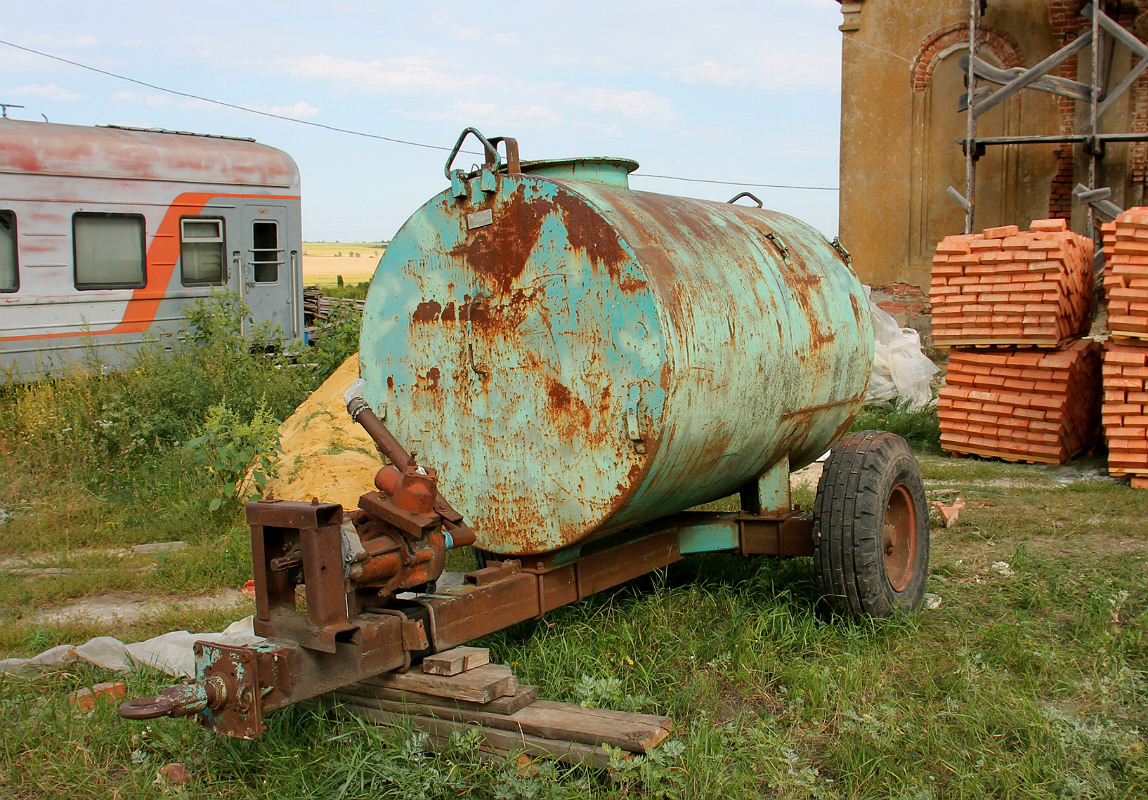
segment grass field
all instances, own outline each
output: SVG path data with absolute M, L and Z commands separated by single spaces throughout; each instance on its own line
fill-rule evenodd
M 968 504 L 954 528 L 935 528 L 929 589 L 941 606 L 892 620 L 853 623 L 819 614 L 811 560 L 744 559 L 723 555 L 696 556 L 641 580 L 489 637 L 482 643 L 546 698 L 671 715 L 677 733 L 656 759 L 621 762 L 606 771 L 481 760 L 462 738 L 448 751 L 427 755 L 415 733 L 326 719 L 303 707 L 270 715 L 264 738 L 246 743 L 206 734 L 190 720 L 121 721 L 107 705 L 84 717 L 68 709 L 66 693 L 113 675 L 86 665 L 0 679 L 0 794 L 10 798 L 209 797 L 643 798 L 648 797 L 925 798 L 1144 798 L 1148 789 L 1148 495 L 1103 478 L 1103 461 L 1086 461 L 1062 468 L 950 459 L 933 452 L 935 419 L 873 411 L 865 422 L 903 429 L 919 441 L 921 465 L 931 499 L 965 498 Z M 132 402 L 154 414 L 174 397 L 220 389 L 237 405 L 269 402 L 278 414 L 318 379 L 278 364 L 262 375 L 254 355 L 210 353 L 167 373 L 163 362 L 141 362 L 137 372 L 0 393 L 0 506 L 8 517 L 0 531 L 0 657 L 33 654 L 50 646 L 105 633 L 132 641 L 175 628 L 214 630 L 250 610 L 244 603 L 209 613 L 165 610 L 131 625 L 45 624 L 38 613 L 109 591 L 178 599 L 240 586 L 250 575 L 250 545 L 238 505 L 209 514 L 206 501 L 217 491 L 178 445 L 195 431 L 191 404 L 154 423 L 143 445 L 109 438 L 124 421 L 148 418 L 127 412 Z M 128 544 L 183 538 L 190 547 L 157 558 L 124 554 Z M 172 679 L 142 671 L 125 677 L 131 696 L 151 695 Z M 160 766 L 183 762 L 192 780 L 179 789 L 153 784 Z M 15 565 L 74 570 L 50 575 L 13 574 Z M 233 394 L 256 379 L 262 381 L 246 400 Z M 452 553 L 455 569 L 469 557 Z M 90 433 L 61 430 L 87 424 Z
M 385 250 L 385 243 L 352 243 L 304 242 L 302 265 L 304 284 L 325 287 L 335 286 L 341 274 L 345 284 L 351 285 L 370 280 L 381 256 Z

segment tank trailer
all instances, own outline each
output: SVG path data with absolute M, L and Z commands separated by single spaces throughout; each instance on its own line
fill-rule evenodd
M 630 190 L 628 176 L 638 164 L 619 157 L 521 161 L 515 139 L 486 137 L 471 127 L 461 134 L 443 170 L 449 186 L 417 210 L 392 240 L 373 278 L 362 321 L 359 380 L 346 392 L 347 412 L 368 432 L 387 461 L 353 511 L 329 502 L 264 499 L 246 506 L 252 539 L 258 644 L 238 647 L 196 642 L 196 675 L 155 697 L 131 700 L 119 709 L 123 717 L 194 716 L 211 731 L 250 740 L 262 734 L 264 714 L 386 672 L 406 670 L 424 659 L 702 552 L 811 558 L 827 607 L 843 616 L 884 616 L 920 606 L 928 570 L 929 531 L 924 489 L 915 458 L 903 439 L 881 431 L 845 434 L 863 401 L 875 347 L 867 300 L 840 243 L 742 193 L 727 204 Z M 831 448 L 812 509 L 803 511 L 791 502 L 789 476 Z M 437 588 L 449 549 L 474 544 L 479 566 L 454 586 Z M 482 145 L 485 163 L 466 171 L 452 166 L 468 136 Z M 741 510 L 710 513 L 686 509 L 735 494 Z

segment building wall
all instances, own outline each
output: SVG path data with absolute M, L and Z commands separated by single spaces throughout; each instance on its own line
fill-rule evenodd
M 963 231 L 965 211 L 945 193 L 949 185 L 965 193 L 965 159 L 956 139 L 965 137 L 966 113 L 958 111 L 958 98 L 964 91 L 964 76 L 957 63 L 968 52 L 968 0 L 920 0 L 911 4 L 889 0 L 843 2 L 840 234 L 863 281 L 877 286 L 896 281 L 927 288 L 933 247 L 942 236 Z M 1075 208 L 1070 193 L 1076 182 L 1087 182 L 1088 161 L 1080 145 L 1028 144 L 989 147 L 977 166 L 975 228 L 1015 223 L 1026 227 L 1031 220 L 1055 216 L 1071 217 L 1073 230 L 1084 231 L 1088 214 Z M 982 19 L 981 57 L 1003 68 L 1031 67 L 1061 47 L 1089 24 L 1079 15 L 1082 0 L 992 0 Z M 1076 133 L 1088 107 L 1044 92 L 1026 89 L 978 118 L 978 136 Z M 1144 145 L 1110 145 L 1098 176 L 1098 185 L 1112 185 L 1116 203 L 1141 202 L 1148 157 Z M 1103 130 L 1126 131 L 1135 119 L 1148 124 L 1148 98 L 1143 79 L 1105 116 Z M 1058 74 L 1088 82 L 1090 58 L 1088 48 L 1059 67 Z M 1113 85 L 1127 72 L 1131 60 L 1126 49 L 1118 45 L 1111 55 Z M 1121 21 L 1136 30 L 1140 14 L 1127 3 Z

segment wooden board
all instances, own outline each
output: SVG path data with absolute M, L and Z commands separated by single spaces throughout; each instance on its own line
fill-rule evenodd
M 421 665 L 405 673 L 386 673 L 364 682 L 366 683 L 396 689 L 485 704 L 497 698 L 514 695 L 517 691 L 517 681 L 509 667 L 502 665 L 488 664 L 466 672 L 452 676 L 430 675 L 424 673 Z
M 338 717 L 366 719 L 382 724 L 399 727 L 413 727 L 428 733 L 440 745 L 446 742 L 453 731 L 478 730 L 483 738 L 478 747 L 481 751 L 506 756 L 516 753 L 522 753 L 554 759 L 564 763 L 585 764 L 597 768 L 605 768 L 609 762 L 609 756 L 603 748 L 571 741 L 550 740 L 535 736 L 434 718 L 392 713 L 374 708 L 352 705 L 338 705 L 331 708 L 329 700 L 323 700 L 323 705 Z
M 418 704 L 506 715 L 511 714 L 535 702 L 538 694 L 538 687 L 520 684 L 516 692 L 512 695 L 497 698 L 484 704 L 389 688 L 381 686 L 360 683 L 351 685 L 338 690 L 344 693 L 394 702 L 402 704 Z
M 447 651 L 424 658 L 422 663 L 424 673 L 436 675 L 453 676 L 471 670 L 489 663 L 489 649 L 483 648 L 460 646 Z
M 971 447 L 967 445 L 956 445 L 949 443 L 941 447 L 954 455 L 973 455 L 988 458 L 998 458 L 1009 462 L 1040 463 L 1054 465 L 1062 464 L 1074 457 L 1076 453 L 1063 459 L 1045 455 L 1033 454 L 1020 454 L 994 450 L 989 448 Z
M 1127 331 L 1111 331 L 1110 336 L 1113 341 L 1118 344 L 1122 343 L 1140 345 L 1144 340 L 1148 340 L 1148 333 L 1133 332 Z M 1127 340 L 1125 343 L 1120 340 Z
M 548 740 L 572 741 L 595 746 L 606 744 L 633 752 L 642 753 L 663 741 L 672 729 L 672 720 L 666 717 L 584 708 L 575 704 L 540 701 L 507 715 L 414 703 L 401 703 L 340 692 L 335 692 L 335 698 L 350 705 L 375 709 L 392 714 L 424 717 L 461 723 L 475 723 L 487 728 L 509 731 L 523 735 L 536 736 Z
M 934 347 L 939 348 L 962 347 L 987 348 L 1002 347 L 1017 348 L 1034 347 L 1044 349 L 1056 349 L 1062 346 L 1068 339 L 1060 340 L 1046 339 L 1014 340 L 991 338 L 986 339 L 947 339 L 938 341 L 934 338 Z

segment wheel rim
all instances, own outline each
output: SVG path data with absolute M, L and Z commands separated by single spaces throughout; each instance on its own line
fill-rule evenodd
M 917 516 L 914 502 L 908 488 L 903 484 L 897 484 L 891 489 L 886 505 L 883 529 L 883 546 L 886 574 L 892 588 L 898 592 L 903 592 L 911 582 L 917 545 Z

